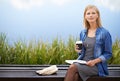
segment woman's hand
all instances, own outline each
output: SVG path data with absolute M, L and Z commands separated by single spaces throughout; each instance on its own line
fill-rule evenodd
M 93 60 L 89 60 L 91 61 L 87 61 L 86 65 L 91 66 L 95 66 L 96 62 Z
M 75 50 L 78 54 L 79 53 L 82 51 L 77 49 L 79 48 L 78 45 L 75 44 Z
M 94 65 L 102 61 L 100 58 L 96 58 L 96 59 L 88 61 L 87 61 L 86 65 L 91 66 L 96 66 Z

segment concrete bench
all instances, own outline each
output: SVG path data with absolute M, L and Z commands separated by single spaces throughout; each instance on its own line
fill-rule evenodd
M 10 80 L 15 81 L 28 81 L 26 80 L 33 81 L 64 81 L 64 78 L 66 73 L 69 66 L 70 65 L 57 65 L 58 69 L 59 69 L 57 73 L 55 74 L 46 76 L 38 75 L 35 71 L 42 69 L 46 67 L 49 67 L 49 65 L 2 65 L 4 64 L 0 65 L 0 81 L 6 81 Z M 97 76 L 89 78 L 87 81 L 107 81 L 105 80 L 110 81 L 120 81 L 120 65 L 110 65 L 108 66 L 109 72 L 109 76 L 103 77 L 99 77 Z

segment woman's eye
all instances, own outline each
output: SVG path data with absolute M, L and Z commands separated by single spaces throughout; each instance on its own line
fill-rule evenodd
M 92 14 L 97 14 L 94 12 L 92 12 Z
M 87 13 L 87 15 L 90 15 L 90 13 Z

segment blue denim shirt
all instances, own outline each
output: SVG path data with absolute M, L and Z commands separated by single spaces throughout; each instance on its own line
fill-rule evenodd
M 101 62 L 97 64 L 96 64 L 98 68 L 99 76 L 104 76 L 108 75 L 107 62 L 107 61 L 111 56 L 112 58 L 112 41 L 110 33 L 104 28 L 103 27 L 99 27 L 98 29 L 97 27 L 96 34 L 96 41 L 94 49 L 94 58 L 99 58 L 103 61 Z M 80 40 L 83 41 L 84 41 L 87 36 L 87 30 L 86 29 L 82 31 L 81 30 L 80 36 Z M 84 45 L 80 54 L 79 52 L 79 56 L 78 59 L 83 59 L 83 58 L 85 54 L 85 50 Z

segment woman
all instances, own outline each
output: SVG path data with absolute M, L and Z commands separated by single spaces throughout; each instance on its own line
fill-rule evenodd
M 81 64 L 77 63 L 71 64 L 70 67 L 69 67 L 64 81 L 77 81 L 81 79 L 81 80 L 86 81 L 89 77 L 94 76 L 104 76 L 108 75 L 107 65 L 107 61 L 112 55 L 112 42 L 110 33 L 105 29 L 102 27 L 100 19 L 100 15 L 99 11 L 96 6 L 92 5 L 88 5 L 85 9 L 84 14 L 84 22 L 85 30 L 81 31 L 80 35 L 80 39 L 83 43 L 82 50 L 78 50 L 78 46 L 76 44 L 75 49 L 75 50 L 79 55 L 78 60 L 83 60 L 87 61 L 86 65 Z

